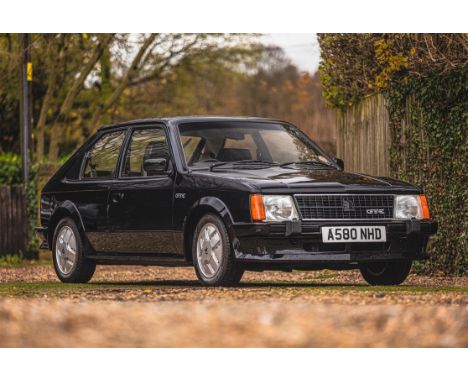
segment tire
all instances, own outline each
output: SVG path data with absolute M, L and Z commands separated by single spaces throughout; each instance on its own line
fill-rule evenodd
M 412 261 L 408 260 L 402 260 L 404 261 L 390 262 L 380 262 L 365 264 L 361 265 L 360 270 L 363 277 L 370 285 L 398 285 L 404 282 L 409 274 L 412 266 Z
M 244 268 L 236 261 L 232 250 L 229 236 L 226 227 L 219 217 L 213 214 L 205 214 L 199 221 L 193 233 L 192 250 L 193 262 L 197 276 L 201 284 L 209 286 L 231 286 L 239 283 L 244 273 Z M 207 241 L 207 235 L 212 237 Z
M 70 218 L 63 218 L 57 225 L 54 234 L 52 246 L 52 254 L 55 272 L 60 280 L 65 283 L 86 283 L 91 279 L 95 271 L 96 265 L 94 262 L 86 258 L 86 250 L 82 238 L 74 221 Z M 74 250 L 75 255 L 72 254 Z

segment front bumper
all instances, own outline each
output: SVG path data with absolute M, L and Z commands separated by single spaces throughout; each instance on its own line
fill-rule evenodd
M 304 221 L 280 223 L 233 224 L 233 245 L 236 258 L 240 261 L 246 262 L 268 264 L 310 265 L 319 264 L 358 264 L 362 262 L 379 261 L 388 261 L 408 259 L 413 260 L 422 260 L 427 258 L 426 249 L 429 237 L 437 232 L 437 223 L 433 221 L 372 221 L 344 221 L 340 222 L 322 221 Z M 328 226 L 353 226 L 363 225 L 368 226 L 377 225 L 386 227 L 387 237 L 387 243 L 323 243 L 321 233 L 321 227 Z

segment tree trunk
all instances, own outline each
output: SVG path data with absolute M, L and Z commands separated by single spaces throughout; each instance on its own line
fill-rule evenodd
M 51 100 L 55 89 L 57 77 L 57 72 L 55 63 L 56 57 L 55 58 L 56 52 L 53 47 L 54 41 L 49 41 L 47 63 L 48 70 L 47 89 L 42 103 L 38 120 L 36 127 L 36 158 L 37 162 L 42 163 L 44 159 L 45 132 L 46 128 L 47 117 L 51 104 Z
M 100 99 L 100 107 L 103 107 L 111 95 L 112 91 L 111 76 L 111 53 L 108 45 L 104 50 L 100 60 L 100 76 L 101 80 Z M 101 119 L 102 123 L 106 124 L 110 123 L 110 119 L 108 114 L 104 113 Z
M 50 137 L 49 148 L 48 160 L 52 163 L 56 163 L 58 158 L 59 149 L 59 145 L 60 131 L 62 126 L 63 125 L 56 122 L 52 125 Z

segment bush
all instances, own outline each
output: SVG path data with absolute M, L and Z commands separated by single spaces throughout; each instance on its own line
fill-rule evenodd
M 4 153 L 0 152 L 0 184 L 10 185 L 17 184 L 22 184 L 21 158 L 17 154 L 11 153 Z

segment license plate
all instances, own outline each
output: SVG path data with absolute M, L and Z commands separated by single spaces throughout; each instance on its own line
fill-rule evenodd
M 333 242 L 386 242 L 386 230 L 385 226 L 342 226 L 338 227 L 321 227 L 322 239 L 324 243 Z

